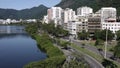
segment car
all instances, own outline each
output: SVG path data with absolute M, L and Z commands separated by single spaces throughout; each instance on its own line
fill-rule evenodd
M 98 47 L 98 51 L 103 51 L 103 49 L 99 48 Z
M 114 60 L 118 60 L 117 59 L 115 56 L 111 56 L 110 59 Z

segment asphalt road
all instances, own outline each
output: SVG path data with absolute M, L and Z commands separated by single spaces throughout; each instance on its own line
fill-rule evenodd
M 90 51 L 99 55 L 103 56 L 104 58 L 104 53 L 105 55 L 104 51 L 100 51 L 95 47 L 88 44 L 84 46 L 84 48 L 85 48 Z M 119 60 L 115 60 L 113 57 L 113 53 L 109 52 L 108 51 L 106 55 L 107 59 L 110 59 L 119 63 L 120 61 Z M 72 40 L 73 43 L 78 46 L 83 47 L 79 40 Z
M 104 57 L 104 51 L 99 51 L 96 47 L 92 46 L 91 46 L 88 44 L 84 46 L 84 48 L 85 48 L 90 51 L 92 51 L 92 52 L 100 55 Z M 78 40 L 72 40 L 72 42 L 76 45 L 81 46 L 79 47 L 83 47 L 83 46 Z M 107 58 L 111 58 L 109 57 L 113 56 L 113 54 L 109 52 L 107 52 L 106 56 L 107 54 Z
M 76 52 L 74 53 L 81 54 L 85 57 L 84 58 L 89 64 L 91 68 L 104 68 L 101 63 L 100 63 L 96 60 L 90 56 L 84 53 L 77 50 L 78 49 L 72 49 Z M 71 48 L 72 48 L 72 47 L 71 46 Z
M 78 51 L 78 50 L 71 47 L 70 47 L 72 52 L 73 52 L 80 55 L 82 54 L 84 58 L 89 64 L 91 68 L 104 68 L 101 63 L 100 63 L 95 59 L 88 55 L 82 52 Z M 79 44 L 80 45 L 78 42 L 77 45 Z M 74 40 L 73 42 L 75 43 Z M 65 40 L 64 38 L 63 40 Z

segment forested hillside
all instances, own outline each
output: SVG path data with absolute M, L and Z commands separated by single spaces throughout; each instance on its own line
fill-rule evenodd
M 79 7 L 84 6 L 88 6 L 94 9 L 94 12 L 98 10 L 102 7 L 113 7 L 117 8 L 118 14 L 119 16 L 120 14 L 120 0 L 63 0 L 57 5 L 55 6 L 59 6 L 63 8 L 67 8 L 67 7 L 71 8 L 75 10 Z
M 6 18 L 15 19 L 35 19 L 33 18 L 38 19 L 39 19 L 43 17 L 43 15 L 47 14 L 47 9 L 49 9 L 45 6 L 43 5 L 39 5 L 41 6 L 31 8 L 29 9 L 18 10 L 10 9 L 0 9 L 0 19 L 8 19 Z

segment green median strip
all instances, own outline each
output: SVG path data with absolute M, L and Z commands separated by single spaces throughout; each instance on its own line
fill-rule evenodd
M 82 52 L 94 58 L 101 63 L 103 62 L 104 57 L 103 57 L 100 55 L 94 53 L 86 49 L 79 46 L 77 46 L 73 44 L 70 46 L 80 51 L 81 52 Z M 107 59 L 114 62 L 112 63 L 115 63 L 118 67 L 119 68 L 120 68 L 120 63 L 117 62 L 109 59 Z
M 120 68 L 120 63 L 117 62 L 110 59 L 108 59 L 118 66 L 118 68 Z
M 71 46 L 76 49 L 92 57 L 96 59 L 97 61 L 102 62 L 103 58 L 102 56 L 94 53 L 84 48 L 77 46 L 73 44 Z

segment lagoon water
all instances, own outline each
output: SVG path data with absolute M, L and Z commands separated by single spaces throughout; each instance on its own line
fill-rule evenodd
M 38 61 L 40 60 L 44 60 L 46 58 L 46 54 L 40 50 L 37 46 L 37 45 L 36 41 L 29 36 L 24 30 L 24 27 L 22 26 L 0 26 L 0 68 L 24 68 L 22 67 L 30 62 Z

